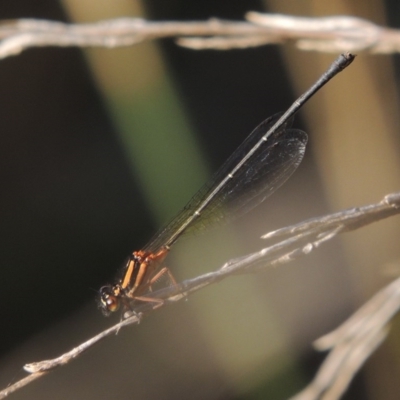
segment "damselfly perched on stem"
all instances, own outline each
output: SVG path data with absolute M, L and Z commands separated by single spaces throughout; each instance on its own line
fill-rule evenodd
M 293 117 L 308 100 L 333 77 L 345 68 L 354 60 L 355 56 L 348 53 L 339 56 L 322 76 L 282 114 L 277 114 L 265 120 L 254 130 L 208 182 L 199 190 L 185 207 L 173 220 L 157 233 L 144 249 L 132 253 L 123 271 L 122 278 L 112 285 L 103 286 L 100 290 L 99 306 L 105 315 L 117 311 L 122 304 L 128 311 L 132 302 L 139 301 L 162 303 L 160 299 L 152 298 L 150 292 L 153 284 L 162 276 L 167 274 L 171 283 L 175 285 L 175 280 L 167 267 L 163 263 L 171 247 L 183 234 L 200 225 L 206 225 L 206 221 L 222 221 L 227 219 L 228 215 L 239 216 L 259 204 L 285 182 L 297 168 L 303 158 L 307 142 L 307 134 L 303 131 L 291 129 Z

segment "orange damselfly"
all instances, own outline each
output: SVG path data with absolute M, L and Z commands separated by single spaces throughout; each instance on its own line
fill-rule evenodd
M 214 175 L 194 196 L 185 207 L 173 220 L 157 233 L 149 243 L 142 250 L 132 252 L 120 278 L 115 284 L 103 286 L 100 290 L 99 306 L 105 315 L 117 311 L 121 304 L 128 310 L 132 301 L 153 301 L 157 303 L 163 301 L 145 296 L 150 292 L 152 284 L 164 274 L 168 274 L 171 282 L 176 283 L 170 272 L 163 264 L 164 260 L 173 244 L 185 233 L 209 220 L 227 220 L 229 215 L 239 216 L 260 203 L 284 183 L 298 167 L 304 155 L 307 142 L 307 134 L 299 130 L 290 129 L 294 116 L 307 101 L 334 76 L 345 68 L 354 60 L 355 56 L 349 53 L 339 56 L 322 76 L 282 114 L 277 114 L 267 119 L 257 126 L 239 147 Z

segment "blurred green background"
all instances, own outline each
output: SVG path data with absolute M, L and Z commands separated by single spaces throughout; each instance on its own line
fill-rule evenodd
M 20 55 L 0 61 L 0 141 L 0 265 L 1 336 L 0 387 L 22 376 L 21 367 L 25 363 L 55 357 L 118 320 L 103 318 L 94 301 L 98 288 L 111 280 L 132 250 L 140 249 L 155 232 L 186 204 L 194 193 L 263 119 L 287 108 L 330 64 L 337 54 L 303 53 L 289 44 L 230 51 L 193 51 L 178 47 L 170 38 L 119 49 L 40 48 L 27 50 Z M 255 275 L 237 277 L 199 292 L 188 301 L 163 310 L 96 346 L 76 361 L 13 395 L 17 399 L 177 399 L 285 399 L 299 391 L 311 380 L 324 356 L 311 350 L 311 342 L 334 327 L 392 278 L 384 272 L 397 266 L 399 255 L 399 220 L 394 218 L 331 242 L 301 261 Z M 178 281 L 215 269 L 227 260 L 266 246 L 259 238 L 262 233 L 318 215 L 376 201 L 399 188 L 399 145 L 398 56 L 359 55 L 353 65 L 313 98 L 296 119 L 294 126 L 309 133 L 308 151 L 302 165 L 286 185 L 254 211 L 229 226 L 178 242 L 167 261 Z M 400 27 L 400 11 L 397 2 L 315 1 L 147 1 L 119 0 L 5 1 L 0 2 L 0 19 L 35 18 L 84 23 L 120 17 L 139 17 L 157 21 L 221 19 L 242 20 L 246 11 L 272 12 L 306 16 L 349 15 L 365 18 L 382 25 Z M 399 345 L 395 325 L 391 336 L 352 385 L 345 399 L 398 399 Z

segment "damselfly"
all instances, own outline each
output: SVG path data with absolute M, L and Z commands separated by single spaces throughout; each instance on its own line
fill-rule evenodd
M 120 279 L 114 284 L 104 286 L 100 289 L 99 306 L 106 316 L 115 311 L 122 305 L 128 310 L 133 301 L 143 301 L 162 302 L 148 295 L 153 284 L 163 275 L 168 274 L 171 283 L 175 283 L 173 276 L 163 263 L 171 247 L 183 234 L 200 225 L 206 225 L 208 221 L 223 221 L 232 215 L 236 217 L 248 211 L 260 203 L 284 183 L 297 168 L 303 157 L 307 142 L 307 135 L 304 131 L 290 129 L 294 116 L 303 105 L 323 86 L 338 73 L 348 66 L 354 59 L 354 55 L 347 53 L 339 56 L 322 76 L 282 114 L 275 115 L 262 122 L 248 137 L 216 173 L 195 195 L 181 212 L 168 224 L 156 234 L 144 248 L 131 254 Z

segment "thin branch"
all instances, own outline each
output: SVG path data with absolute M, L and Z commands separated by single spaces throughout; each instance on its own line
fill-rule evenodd
M 0 392 L 1 399 L 41 376 L 47 372 L 70 362 L 95 344 L 126 326 L 137 323 L 145 316 L 156 310 L 185 298 L 196 291 L 235 274 L 255 272 L 268 266 L 274 266 L 292 261 L 297 258 L 308 254 L 324 242 L 333 238 L 339 233 L 350 231 L 380 220 L 400 213 L 400 192 L 385 196 L 381 202 L 367 206 L 345 210 L 341 212 L 309 220 L 302 223 L 267 234 L 268 239 L 283 234 L 292 236 L 257 252 L 228 262 L 215 271 L 185 281 L 175 286 L 168 287 L 153 293 L 152 297 L 164 300 L 163 304 L 141 303 L 135 307 L 133 312 L 125 315 L 126 319 L 104 331 L 69 351 L 54 359 L 26 364 L 23 369 L 32 374 Z M 338 342 L 337 336 L 343 336 L 339 328 L 337 333 L 333 335 L 335 339 L 330 339 L 332 335 L 325 337 L 325 342 L 332 343 Z M 343 328 L 346 336 L 352 329 Z M 364 313 L 360 311 L 362 322 Z M 387 317 L 382 317 L 385 322 Z M 382 308 L 378 308 L 379 313 Z M 350 322 L 351 327 L 354 323 Z
M 13 384 L 7 387 L 0 392 L 0 399 L 2 399 L 32 382 L 41 377 L 49 373 L 46 371 L 44 372 L 39 372 L 29 375 L 25 377 Z
M 369 357 L 384 340 L 388 333 L 387 324 L 400 309 L 400 277 L 382 289 L 338 328 L 317 340 L 314 344 L 315 348 L 321 351 L 330 349 L 330 352 L 314 379 L 305 389 L 290 400 L 312 400 L 321 399 L 328 400 L 339 399 L 344 393 L 354 376 Z
M 214 19 L 197 22 L 154 22 L 136 18 L 122 18 L 97 22 L 90 24 L 70 24 L 52 21 L 30 19 L 8 20 L 0 23 L 0 59 L 21 53 L 23 50 L 33 47 L 55 46 L 64 47 L 102 47 L 111 48 L 129 46 L 149 40 L 164 38 L 175 38 L 178 45 L 197 50 L 211 49 L 222 50 L 253 47 L 269 44 L 279 44 L 290 41 L 302 50 L 325 52 L 356 52 L 365 51 L 371 53 L 396 53 L 400 51 L 400 31 L 378 26 L 369 21 L 354 17 L 340 16 L 317 18 L 310 18 L 273 14 L 262 14 L 249 11 L 245 16 L 247 21 L 233 21 Z
M 361 207 L 352 208 L 335 213 L 320 217 L 313 218 L 298 224 L 272 231 L 261 237 L 267 239 L 290 236 L 294 234 L 298 234 L 304 232 L 320 232 L 340 226 L 347 231 L 356 229 L 374 222 L 376 218 L 380 219 L 391 216 L 394 212 L 393 208 L 398 209 L 400 200 L 399 192 L 386 195 L 381 202 Z

